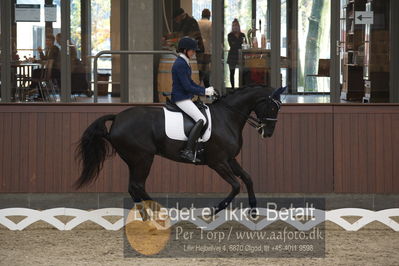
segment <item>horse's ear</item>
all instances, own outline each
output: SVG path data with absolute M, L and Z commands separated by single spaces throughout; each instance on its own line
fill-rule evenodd
M 283 92 L 287 89 L 287 85 L 286 87 L 281 87 L 277 89 L 274 91 L 273 92 L 271 96 L 272 98 L 280 101 L 280 97 Z

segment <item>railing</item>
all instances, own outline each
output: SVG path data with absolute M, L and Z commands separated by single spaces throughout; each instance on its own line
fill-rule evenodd
M 166 54 L 171 54 L 176 56 L 177 57 L 176 53 L 172 51 L 166 51 L 162 50 L 158 51 L 146 51 L 126 50 L 105 50 L 98 52 L 94 57 L 93 67 L 94 81 L 94 91 L 93 89 L 94 95 L 94 103 L 98 103 L 98 90 L 97 86 L 98 80 L 97 74 L 98 68 L 98 58 L 103 55 L 108 54 L 118 54 L 139 55 L 145 55 Z

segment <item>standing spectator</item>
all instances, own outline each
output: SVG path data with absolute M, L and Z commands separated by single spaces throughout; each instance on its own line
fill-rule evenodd
M 174 31 L 178 36 L 180 40 L 183 37 L 190 37 L 196 40 L 197 40 L 199 48 L 199 52 L 202 53 L 204 52 L 204 46 L 203 41 L 198 23 L 194 18 L 190 16 L 181 8 L 178 9 L 173 12 L 174 24 Z
M 242 49 L 242 44 L 244 43 L 245 37 L 246 39 L 245 34 L 241 32 L 239 21 L 235 18 L 232 23 L 232 29 L 231 31 L 228 35 L 228 40 L 230 48 L 228 55 L 227 63 L 228 63 L 230 71 L 230 80 L 231 86 L 234 90 L 234 79 L 235 69 L 238 63 L 238 53 L 239 49 Z
M 198 61 L 200 81 L 203 81 L 205 87 L 210 87 L 210 81 L 209 83 L 210 78 L 209 65 L 211 61 L 211 49 L 212 27 L 212 23 L 210 20 L 211 13 L 209 9 L 204 9 L 202 12 L 202 19 L 198 21 L 199 26 L 204 46 L 204 54 L 197 54 L 197 61 Z

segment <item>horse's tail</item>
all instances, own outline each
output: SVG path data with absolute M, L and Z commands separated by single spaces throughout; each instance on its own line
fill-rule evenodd
M 75 151 L 78 159 L 82 165 L 83 169 L 79 178 L 74 185 L 77 190 L 83 186 L 87 185 L 96 180 L 106 158 L 113 154 L 113 148 L 106 142 L 109 140 L 107 128 L 105 124 L 108 120 L 114 121 L 116 115 L 106 115 L 99 118 L 92 123 L 84 132 L 81 138 Z

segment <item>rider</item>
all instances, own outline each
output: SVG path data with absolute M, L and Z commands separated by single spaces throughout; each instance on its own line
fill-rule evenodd
M 193 95 L 203 95 L 212 96 L 215 92 L 214 88 L 212 87 L 205 88 L 196 84 L 191 78 L 191 74 L 192 72 L 190 64 L 190 60 L 198 49 L 197 41 L 188 37 L 183 37 L 179 42 L 177 51 L 179 55 L 172 67 L 172 79 L 173 81 L 171 99 L 178 107 L 193 119 L 196 123 L 190 132 L 187 143 L 186 148 L 181 151 L 181 157 L 192 162 L 198 162 L 195 158 L 194 151 L 196 142 L 200 136 L 201 131 L 206 121 L 205 117 L 192 101 Z

